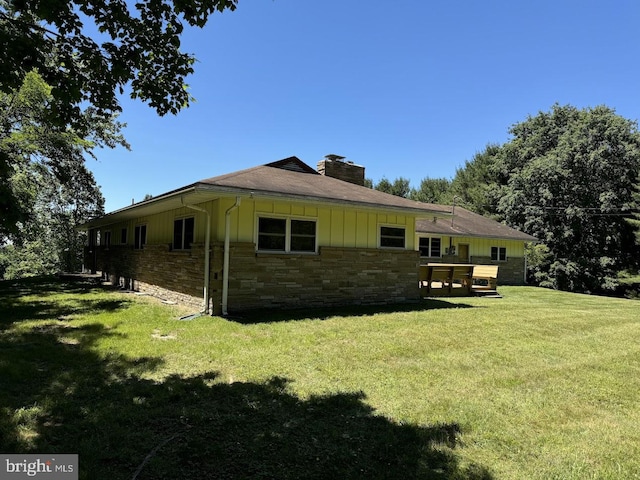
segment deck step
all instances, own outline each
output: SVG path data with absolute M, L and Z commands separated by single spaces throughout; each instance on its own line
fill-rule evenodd
M 496 290 L 482 289 L 474 289 L 472 292 L 474 296 L 493 298 L 502 298 L 502 297 Z

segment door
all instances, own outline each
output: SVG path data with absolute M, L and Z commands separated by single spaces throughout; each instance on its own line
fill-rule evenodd
M 469 245 L 467 244 L 459 244 L 458 247 L 458 260 L 461 262 L 467 263 L 469 260 Z

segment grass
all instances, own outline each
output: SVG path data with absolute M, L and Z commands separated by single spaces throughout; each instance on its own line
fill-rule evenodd
M 272 478 L 597 479 L 640 478 L 640 304 L 633 300 L 580 295 L 526 287 L 500 287 L 503 299 L 467 298 L 431 300 L 412 307 L 356 308 L 320 311 L 260 312 L 240 318 L 201 317 L 191 321 L 177 321 L 186 312 L 145 297 L 105 290 L 88 284 L 40 280 L 0 283 L 0 452 L 79 453 L 81 479 Z

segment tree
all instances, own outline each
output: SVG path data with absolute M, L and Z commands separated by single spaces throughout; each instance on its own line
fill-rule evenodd
M 17 233 L 10 236 L 10 242 L 0 248 L 0 278 L 10 279 L 36 275 L 45 275 L 60 271 L 78 271 L 82 265 L 83 249 L 86 238 L 86 232 L 77 232 L 76 227 L 90 218 L 104 213 L 104 199 L 91 173 L 85 167 L 84 162 L 75 161 L 68 168 L 71 180 L 62 184 L 49 170 L 41 168 L 36 164 L 28 164 L 26 168 L 32 170 L 26 174 L 14 175 L 28 181 L 32 198 L 30 215 L 28 220 L 19 224 Z
M 3 60 L 0 67 L 0 88 L 7 95 L 19 89 L 30 72 L 36 69 L 51 88 L 51 105 L 49 121 L 63 127 L 70 123 L 79 130 L 86 119 L 81 112 L 81 105 L 91 104 L 99 116 L 108 117 L 120 110 L 116 94 L 123 93 L 125 85 L 131 85 L 131 98 L 138 98 L 147 103 L 161 115 L 177 112 L 189 103 L 190 97 L 185 85 L 185 78 L 193 72 L 194 56 L 180 51 L 180 39 L 185 23 L 191 26 L 203 27 L 214 11 L 235 10 L 238 0 L 140 0 L 134 3 L 121 0 L 42 0 L 36 1 L 16 0 L 0 0 L 0 50 Z
M 554 105 L 549 113 L 542 112 L 514 125 L 510 131 L 514 138 L 492 155 L 493 194 L 497 213 L 509 224 L 537 237 L 547 248 L 541 265 L 535 265 L 537 279 L 544 285 L 571 291 L 595 291 L 611 289 L 616 286 L 618 272 L 638 264 L 639 252 L 632 227 L 627 220 L 632 213 L 637 180 L 640 169 L 640 136 L 636 123 L 616 115 L 614 110 L 604 106 L 579 110 L 574 107 Z
M 640 174 L 636 182 L 636 187 L 632 195 L 633 199 L 632 210 L 632 216 L 628 220 L 629 224 L 635 233 L 635 238 L 636 244 L 640 245 Z
M 374 189 L 387 193 L 401 197 L 406 198 L 409 196 L 411 190 L 410 187 L 410 182 L 407 178 L 399 177 L 392 183 L 384 176 L 374 187 Z
M 0 245 L 4 259 L 0 263 L 6 271 L 13 271 L 12 276 L 20 276 L 26 273 L 50 273 L 55 270 L 76 268 L 83 241 L 75 229 L 77 225 L 102 212 L 104 201 L 93 176 L 86 168 L 85 155 L 91 155 L 96 146 L 114 147 L 118 144 L 129 148 L 120 132 L 122 125 L 112 118 L 107 121 L 101 116 L 95 116 L 92 107 L 83 113 L 87 127 L 82 136 L 72 128 L 52 128 L 47 121 L 51 99 L 51 89 L 36 72 L 29 72 L 21 88 L 10 94 L 0 94 L 0 154 L 5 161 L 2 182 L 3 194 L 0 200 Z
M 0 201 L 0 244 L 3 237 L 18 235 L 23 224 L 28 221 L 36 200 L 37 178 L 42 178 L 45 170 L 51 178 L 47 179 L 65 185 L 76 181 L 80 164 L 84 163 L 84 155 L 93 156 L 93 148 L 100 147 L 128 146 L 120 132 L 123 126 L 115 117 L 105 118 L 96 114 L 95 109 L 87 108 L 83 113 L 85 127 L 81 133 L 71 128 L 54 128 L 48 121 L 52 99 L 51 88 L 35 70 L 27 75 L 21 88 L 9 94 L 0 94 L 0 180 L 2 194 Z
M 422 180 L 419 189 L 411 189 L 409 197 L 413 200 L 429 203 L 450 203 L 449 192 L 451 181 L 445 178 L 431 178 L 427 177 Z
M 455 196 L 461 204 L 473 211 L 482 215 L 495 217 L 497 199 L 493 185 L 501 183 L 505 180 L 497 176 L 493 167 L 497 160 L 497 156 L 501 151 L 501 145 L 489 144 L 481 151 L 476 153 L 471 161 L 466 161 L 464 168 L 458 168 L 449 188 L 449 195 L 451 199 Z

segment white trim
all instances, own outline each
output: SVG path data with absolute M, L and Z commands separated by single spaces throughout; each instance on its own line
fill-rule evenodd
M 433 249 L 432 248 L 432 239 L 440 239 L 440 255 L 436 256 L 432 255 L 424 256 L 421 254 L 421 258 L 442 258 L 443 254 L 443 236 L 434 235 L 416 234 L 416 250 L 420 252 L 420 240 L 424 238 L 429 239 L 429 253 L 431 254 Z
M 506 246 L 495 246 L 495 245 L 490 247 L 490 255 L 489 255 L 492 261 L 502 262 L 506 262 L 508 261 L 507 248 Z M 496 259 L 493 259 L 492 251 L 495 247 L 498 250 Z M 501 258 L 500 252 L 502 248 L 503 250 L 504 248 L 504 258 Z
M 407 226 L 405 225 L 394 224 L 384 223 L 379 223 L 377 226 L 377 242 L 378 248 L 382 249 L 401 250 L 407 250 Z M 386 246 L 382 246 L 382 228 L 391 228 L 403 230 L 404 233 L 403 238 L 403 247 Z M 400 238 L 398 237 L 389 237 L 392 238 Z
M 134 227 L 134 249 L 137 250 L 142 250 L 144 245 L 148 244 L 147 243 L 148 232 L 147 223 L 139 223 L 141 224 L 136 224 Z M 138 240 L 138 235 L 136 235 L 136 229 L 141 228 L 137 231 L 140 232 L 142 227 L 145 227 L 145 239 L 144 243 L 143 243 L 140 238 L 140 242 L 138 248 L 135 247 L 136 243 Z
M 184 244 L 185 242 L 185 220 L 193 217 L 193 235 L 192 244 L 196 242 L 196 216 L 183 214 L 174 217 L 173 222 L 171 246 L 172 251 L 187 251 L 191 250 L 191 245 L 189 248 L 185 248 Z M 182 220 L 181 245 L 179 249 L 174 245 L 175 235 L 175 222 L 181 220 Z M 189 208 L 193 207 L 189 205 L 185 205 Z
M 287 215 L 258 212 L 255 216 L 254 242 L 257 253 L 290 254 L 317 254 L 319 249 L 318 240 L 318 217 L 308 217 L 296 215 Z M 259 237 L 260 233 L 259 228 L 259 222 L 260 218 L 281 220 L 285 220 L 285 250 L 277 250 L 259 249 Z M 307 250 L 299 251 L 291 250 L 291 221 L 298 221 L 313 222 L 315 225 L 314 240 L 314 251 Z

